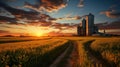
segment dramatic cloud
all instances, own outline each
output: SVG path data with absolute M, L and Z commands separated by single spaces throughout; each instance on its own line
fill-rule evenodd
M 73 17 L 68 17 L 62 18 L 58 18 L 58 20 L 78 20 L 82 18 L 79 16 L 75 16 Z
M 78 7 L 84 7 L 84 0 L 80 0 L 80 4 L 79 2 Z
M 1 32 L 3 32 L 7 31 L 12 32 L 14 31 L 14 33 L 19 33 L 32 34 L 41 33 L 41 30 L 43 34 L 46 33 L 52 32 L 54 33 L 59 32 L 63 32 L 67 33 L 66 30 L 76 29 L 76 25 L 71 24 L 67 23 L 63 24 L 58 22 L 58 21 L 63 20 L 78 20 L 82 18 L 79 16 L 71 16 L 69 15 L 64 17 L 58 18 L 50 17 L 52 16 L 42 13 L 41 12 L 45 10 L 45 11 L 49 12 L 54 11 L 56 11 L 66 6 L 68 1 L 70 0 L 38 0 L 39 2 L 35 4 L 34 5 L 27 2 L 26 1 L 25 5 L 30 7 L 34 9 L 28 9 L 28 11 L 24 10 L 25 9 L 20 9 L 10 6 L 9 5 L 5 3 L 0 1 L 0 23 L 1 27 L 0 25 L 0 30 L 4 28 L 6 30 Z M 3 25 L 4 24 L 6 25 Z
M 0 1 L 0 10 L 1 8 L 0 13 L 0 18 L 1 20 L 5 20 L 6 22 L 6 20 L 10 22 L 13 21 L 15 21 L 13 22 L 20 20 L 18 19 L 22 19 L 26 18 L 32 20 L 40 19 L 38 17 L 38 15 L 39 13 L 33 10 L 27 11 L 15 8 L 12 7 L 8 5 L 3 2 Z
M 108 10 L 100 12 L 100 14 L 103 14 L 110 18 L 119 18 L 120 16 L 120 11 L 115 8 L 119 6 L 115 5 L 112 5 Z
M 96 24 L 97 27 L 98 25 L 99 29 L 120 29 L 120 25 L 119 27 L 120 23 L 120 20 L 116 20 L 118 21 L 114 21 L 110 23 L 108 22 L 104 23 L 100 23 Z
M 72 28 L 76 28 L 77 24 L 71 24 L 67 23 L 63 24 L 57 23 L 55 23 L 50 26 L 56 29 L 63 30 L 71 29 Z
M 11 7 L 10 6 L 5 4 L 6 3 L 0 2 L 0 7 L 1 5 L 0 10 L 1 8 L 0 13 L 0 19 L 1 23 L 4 22 L 11 22 L 13 24 L 22 23 L 26 23 L 30 24 L 28 23 L 32 24 L 36 24 L 36 25 L 40 23 L 41 25 L 46 26 L 50 25 L 51 23 L 50 22 L 56 19 L 54 18 L 53 18 L 46 14 L 41 14 L 33 10 L 27 11 L 26 11 L 19 9 Z
M 52 20 L 52 22 L 55 22 L 63 20 L 79 20 L 83 17 L 77 16 L 72 17 L 68 16 L 65 16 L 67 17 L 57 18 Z
M 40 23 L 45 26 L 50 24 L 52 24 L 47 22 L 51 22 L 57 19 L 53 18 L 50 16 L 46 14 L 44 14 L 37 12 L 36 11 L 31 9 L 32 10 L 27 11 L 20 9 L 14 8 L 8 5 L 3 2 L 0 1 L 0 7 L 1 5 L 0 10 L 1 8 L 0 13 L 0 18 L 1 20 L 0 21 L 7 21 L 12 23 L 16 22 L 21 23 L 27 22 L 25 23 L 32 23 L 33 25 L 34 21 L 36 25 L 36 21 L 38 23 Z
M 27 2 L 25 2 L 25 6 L 26 8 L 30 8 L 38 11 L 45 11 L 49 12 L 61 10 L 59 9 L 66 7 L 67 5 L 68 0 L 37 0 L 39 1 L 35 4 L 31 4 Z
M 7 23 L 5 22 L 17 23 L 15 18 L 11 18 L 3 16 L 0 16 L 0 23 Z
M 100 14 L 105 14 L 107 17 L 112 18 L 119 18 L 120 16 L 120 12 L 119 12 L 115 10 L 108 10 L 106 11 L 100 12 Z
M 0 7 L 0 16 L 4 16 L 12 18 L 15 18 L 12 14 L 4 9 L 5 8 Z
M 54 18 L 46 14 L 41 13 L 39 12 L 35 12 L 37 11 L 30 9 L 32 10 L 27 11 L 20 9 L 14 8 L 8 5 L 3 2 L 0 2 L 1 9 L 0 7 L 1 10 L 2 8 L 2 11 L 0 13 L 1 13 L 0 17 L 1 17 L 0 19 L 4 21 L 8 21 L 12 23 L 14 23 L 14 21 L 16 25 L 16 22 L 19 23 L 26 23 L 35 25 L 39 24 L 37 25 L 50 26 L 51 23 L 52 25 L 52 22 L 56 22 L 62 20 L 78 20 L 82 18 L 79 16 L 73 16 L 75 17 L 68 16 L 60 18 Z M 39 2 L 34 5 L 31 4 L 27 2 L 25 2 L 25 5 L 30 5 L 28 6 L 32 5 L 31 6 L 38 9 L 42 7 L 42 8 L 45 7 L 43 8 L 51 11 L 53 10 L 54 12 L 54 9 L 58 10 L 62 5 L 66 5 L 66 3 L 70 0 L 58 0 L 60 1 L 52 0 L 39 0 Z

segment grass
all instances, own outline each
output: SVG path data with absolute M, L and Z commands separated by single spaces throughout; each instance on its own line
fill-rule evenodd
M 57 39 L 42 39 L 44 40 L 39 40 L 31 41 L 21 42 L 7 43 L 0 44 L 1 50 L 0 48 L 0 53 L 2 51 L 11 50 L 15 50 L 21 48 L 25 49 L 28 48 L 38 47 L 46 44 L 50 44 L 56 42 L 61 41 L 63 40 Z
M 79 61 L 79 67 L 91 67 L 89 66 L 93 64 L 92 63 L 89 59 L 87 53 L 87 51 L 86 51 L 84 46 L 86 46 L 84 45 L 90 41 L 92 40 L 83 40 L 81 41 L 76 41 L 78 47 L 79 57 L 80 58 Z
M 41 46 L 32 48 L 22 49 L 22 48 L 14 50 L 15 51 L 9 51 L 11 50 L 1 52 L 0 55 L 0 65 L 1 65 L 0 67 L 39 67 L 37 66 L 44 67 L 48 67 L 56 58 L 58 56 L 68 47 L 68 41 L 66 40 L 62 40 L 64 41 L 54 42 L 54 43 Z
M 50 39 L 50 37 L 37 37 L 39 38 L 35 37 L 0 37 L 0 44 L 5 43 L 9 43 L 18 42 L 22 42 L 26 41 L 24 42 L 29 41 L 42 40 L 45 39 Z
M 105 38 L 107 39 L 98 39 L 94 42 L 92 43 L 91 48 L 95 51 L 100 53 L 104 59 L 106 59 L 109 63 L 110 64 L 112 65 L 110 66 L 114 66 L 119 67 L 120 65 L 120 39 L 114 39 L 116 38 L 111 39 Z
M 98 65 L 101 66 L 106 66 L 115 67 L 119 67 L 120 65 L 120 39 L 118 38 L 88 38 L 84 39 L 82 41 L 76 40 L 76 41 L 78 44 L 79 53 L 80 61 L 79 60 L 80 64 L 79 66 L 81 67 L 98 66 Z M 95 57 L 93 58 L 97 59 L 95 63 L 95 60 L 89 58 L 91 57 L 89 56 L 91 53 L 92 57 L 91 58 Z M 89 43 L 92 39 L 96 40 L 91 43 L 91 44 Z M 89 48 L 89 49 L 87 48 L 88 46 Z M 102 63 L 99 63 L 100 61 Z M 98 60 L 99 62 L 97 62 Z
M 91 67 L 89 66 L 95 67 L 96 64 L 96 66 L 100 66 L 102 67 L 102 65 L 98 65 L 95 59 L 98 61 L 108 62 L 109 65 L 113 67 L 120 67 L 120 38 L 114 37 L 107 37 L 109 38 L 103 37 L 45 37 L 41 38 L 27 37 L 23 38 L 17 37 L 0 37 L 0 67 L 49 67 L 50 64 L 63 52 L 64 52 L 69 45 L 71 41 L 73 41 L 75 42 L 77 47 L 76 49 L 78 53 L 79 57 L 78 56 L 79 61 L 75 62 L 76 63 L 74 67 Z M 64 67 L 65 63 L 66 64 L 68 57 L 72 54 L 70 54 L 75 47 L 72 45 L 69 50 L 68 52 L 58 65 L 60 67 Z M 75 58 L 73 55 L 72 58 Z M 92 56 L 92 57 L 90 56 L 91 54 Z M 100 57 L 102 58 L 99 58 Z

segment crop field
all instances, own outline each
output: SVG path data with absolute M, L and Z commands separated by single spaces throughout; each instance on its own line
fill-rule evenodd
M 120 38 L 118 37 L 0 37 L 0 67 L 120 67 Z

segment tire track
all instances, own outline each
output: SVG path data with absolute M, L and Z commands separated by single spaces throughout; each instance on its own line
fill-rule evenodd
M 72 44 L 70 44 L 64 52 L 59 56 L 58 57 L 49 67 L 57 67 L 57 66 L 60 62 L 65 56 L 69 50 Z
M 76 41 L 71 41 L 73 45 L 73 48 L 71 54 L 70 52 L 68 59 L 67 57 L 67 61 L 65 65 L 65 66 L 62 67 L 79 67 L 79 56 L 78 49 Z

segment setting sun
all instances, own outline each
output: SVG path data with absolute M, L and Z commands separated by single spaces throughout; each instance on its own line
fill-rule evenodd
M 44 34 L 40 32 L 36 32 L 35 35 L 35 36 L 39 36 L 38 37 L 45 35 Z
M 31 35 L 34 36 L 35 36 L 39 37 L 44 35 L 45 33 L 45 32 L 41 30 L 42 31 L 34 30 L 32 32 L 31 30 Z

